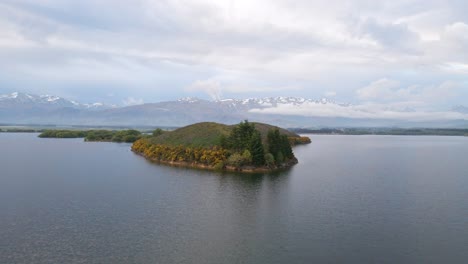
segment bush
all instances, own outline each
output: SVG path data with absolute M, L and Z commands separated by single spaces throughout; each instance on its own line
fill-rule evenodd
M 249 150 L 245 150 L 242 155 L 242 164 L 251 164 L 252 162 L 252 156 Z
M 217 170 L 223 170 L 225 166 L 224 162 L 221 161 L 219 162 L 214 165 L 214 169 Z
M 235 166 L 233 167 L 238 167 L 242 166 L 243 162 L 243 160 L 242 156 L 238 153 L 233 153 L 235 154 L 230 155 L 227 161 L 228 165 Z
M 276 164 L 278 165 L 284 162 L 284 156 L 282 152 L 280 151 L 279 151 L 276 156 L 275 161 L 276 159 Z
M 266 153 L 268 154 L 265 154 L 265 161 L 266 165 L 271 167 L 272 166 L 275 164 L 275 160 L 274 156 L 270 153 Z

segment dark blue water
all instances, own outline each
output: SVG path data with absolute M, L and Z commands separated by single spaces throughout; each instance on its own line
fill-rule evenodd
M 467 263 L 468 256 L 468 137 L 348 136 L 312 136 L 313 144 L 294 148 L 300 163 L 289 171 L 273 174 L 247 175 L 225 174 L 155 165 L 132 153 L 128 144 L 101 143 L 86 143 L 79 139 L 38 139 L 35 134 L 2 134 L 0 139 L 0 263 Z

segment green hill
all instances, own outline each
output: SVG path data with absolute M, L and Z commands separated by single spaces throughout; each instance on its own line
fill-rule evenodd
M 177 129 L 172 131 L 168 131 L 158 136 L 150 138 L 151 142 L 155 144 L 163 144 L 171 146 L 175 146 L 182 145 L 186 146 L 207 147 L 215 146 L 220 144 L 220 139 L 222 135 L 227 136 L 231 130 L 230 126 L 225 125 L 211 122 L 205 122 L 201 123 L 198 123 Z

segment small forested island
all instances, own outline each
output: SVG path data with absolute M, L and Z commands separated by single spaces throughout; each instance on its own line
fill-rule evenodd
M 96 142 L 123 142 L 130 143 L 134 142 L 142 137 L 142 133 L 140 131 L 129 129 L 131 130 L 110 131 L 112 130 L 44 130 L 38 137 L 45 138 L 84 138 L 85 141 Z
M 143 156 L 149 160 L 165 164 L 216 170 L 225 170 L 245 172 L 265 172 L 290 167 L 298 162 L 292 150 L 292 145 L 310 143 L 310 138 L 302 137 L 292 132 L 270 125 L 259 123 L 251 123 L 244 121 L 237 125 L 227 125 L 209 122 L 199 123 L 180 128 L 173 131 L 165 131 L 157 130 L 150 136 L 143 137 L 134 142 L 132 146 L 132 151 Z
M 41 130 L 32 128 L 22 127 L 0 127 L 0 133 L 34 133 L 41 132 Z

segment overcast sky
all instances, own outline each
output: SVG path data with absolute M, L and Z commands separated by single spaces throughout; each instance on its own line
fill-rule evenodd
M 327 0 L 323 1 L 305 0 L 236 0 L 195 0 L 191 1 L 137 0 L 68 1 L 64 0 L 1 0 L 0 5 L 0 93 L 19 91 L 40 94 L 53 94 L 84 102 L 104 101 L 109 103 L 128 104 L 169 100 L 187 96 L 194 96 L 207 99 L 279 96 L 299 96 L 309 98 L 327 97 L 342 102 L 357 104 L 372 104 L 440 111 L 456 105 L 468 105 L 468 0 L 399 0 L 385 1 L 363 0 Z

